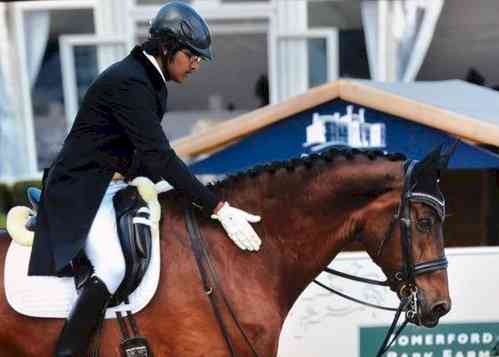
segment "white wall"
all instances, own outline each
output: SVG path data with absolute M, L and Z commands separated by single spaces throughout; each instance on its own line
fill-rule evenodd
M 409 355 L 391 353 L 387 357 L 479 357 L 478 351 L 489 350 L 494 343 L 488 340 L 499 335 L 499 309 L 497 303 L 499 292 L 499 285 L 496 278 L 499 273 L 499 248 L 448 248 L 446 252 L 449 262 L 448 272 L 450 281 L 449 285 L 453 307 L 450 313 L 441 319 L 440 326 L 434 329 L 420 328 L 406 330 L 412 334 L 429 335 L 428 340 L 423 339 L 422 346 L 413 346 Z M 394 313 L 374 309 L 351 302 L 332 294 L 313 284 L 307 288 L 293 308 L 285 323 L 284 329 L 281 335 L 279 357 L 329 357 L 333 356 L 358 357 L 373 357 L 377 351 L 359 353 L 359 332 L 361 327 L 390 326 Z M 349 281 L 322 273 L 319 280 L 344 292 L 376 304 L 398 306 L 398 298 L 386 288 Z M 383 280 L 383 275 L 365 253 L 341 253 L 330 266 L 336 269 L 365 277 Z M 457 340 L 449 342 L 453 334 L 464 342 L 466 335 L 469 340 L 473 333 L 480 333 L 481 342 L 473 344 L 469 341 L 461 344 Z M 436 345 L 436 340 L 444 335 L 448 340 L 444 344 Z M 422 351 L 434 351 L 424 356 Z M 459 354 L 458 351 L 465 351 L 470 354 Z M 380 340 L 376 342 L 376 349 L 382 341 Z M 442 352 L 449 349 L 453 352 Z

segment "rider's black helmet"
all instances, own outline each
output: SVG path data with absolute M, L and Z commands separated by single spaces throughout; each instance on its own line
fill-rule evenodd
M 174 39 L 181 47 L 185 47 L 195 54 L 198 55 L 204 59 L 211 60 L 213 56 L 211 50 L 211 38 L 208 26 L 204 19 L 190 6 L 185 3 L 177 1 L 172 1 L 162 6 L 158 13 L 152 21 L 150 29 L 151 38 L 158 38 L 162 40 Z

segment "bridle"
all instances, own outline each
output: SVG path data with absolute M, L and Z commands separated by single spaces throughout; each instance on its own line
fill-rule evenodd
M 400 279 L 403 283 L 399 293 L 401 297 L 410 292 L 413 294 L 417 294 L 417 287 L 415 281 L 416 276 L 446 269 L 448 265 L 447 257 L 444 256 L 435 260 L 415 264 L 412 252 L 412 235 L 411 202 L 418 202 L 428 205 L 436 211 L 442 223 L 445 221 L 445 201 L 426 193 L 414 192 L 411 183 L 412 173 L 417 161 L 413 160 L 409 164 L 405 178 L 404 185 L 400 207 L 397 219 L 400 224 L 403 266 L 400 275 Z M 412 312 L 417 314 L 417 305 L 414 310 L 409 310 L 408 314 L 408 318 L 417 317 L 410 314 Z M 417 296 L 415 301 L 417 303 Z
M 413 222 L 411 218 L 411 203 L 415 202 L 422 203 L 434 209 L 442 223 L 445 221 L 445 201 L 427 193 L 417 192 L 413 192 L 414 186 L 411 186 L 413 171 L 418 161 L 414 160 L 409 163 L 405 177 L 404 185 L 398 211 L 395 217 L 395 223 L 399 223 L 401 234 L 402 262 L 402 270 L 389 277 L 390 282 L 398 282 L 400 286 L 398 290 L 399 296 L 407 296 L 410 291 L 418 290 L 415 281 L 416 276 L 446 269 L 448 265 L 447 258 L 444 256 L 435 260 L 425 262 L 415 263 L 412 253 L 412 229 Z M 416 316 L 411 313 L 417 312 L 409 310 L 408 313 L 411 322 Z M 382 253 L 383 246 L 381 246 L 378 254 Z M 389 237 L 391 236 L 393 232 L 389 232 Z
M 402 258 L 402 270 L 388 277 L 386 281 L 372 280 L 344 273 L 334 269 L 326 268 L 325 272 L 345 278 L 374 285 L 389 286 L 397 285 L 400 299 L 400 304 L 397 309 L 368 303 L 349 296 L 314 280 L 316 284 L 332 292 L 350 300 L 370 306 L 386 310 L 396 311 L 394 319 L 376 356 L 381 357 L 391 346 L 408 322 L 417 322 L 418 317 L 419 299 L 418 288 L 415 281 L 417 276 L 447 269 L 448 263 L 446 256 L 430 261 L 415 263 L 412 251 L 412 230 L 413 222 L 411 218 L 411 203 L 422 203 L 434 209 L 443 224 L 445 217 L 445 200 L 426 193 L 412 191 L 416 188 L 412 183 L 412 177 L 417 160 L 406 162 L 407 166 L 399 208 L 387 237 L 389 239 L 397 223 L 400 225 Z M 406 319 L 393 335 L 400 316 L 404 310 L 406 314 Z M 379 250 L 380 255 L 384 244 L 384 240 Z

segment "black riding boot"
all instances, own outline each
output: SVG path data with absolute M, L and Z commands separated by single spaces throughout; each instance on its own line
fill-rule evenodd
M 82 355 L 87 351 L 91 338 L 104 317 L 104 313 L 111 296 L 106 286 L 102 280 L 93 275 L 85 284 L 82 288 L 69 316 L 65 323 L 58 340 L 55 355 L 55 357 L 74 357 Z

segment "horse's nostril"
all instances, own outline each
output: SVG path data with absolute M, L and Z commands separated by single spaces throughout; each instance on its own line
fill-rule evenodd
M 445 302 L 441 302 L 434 305 L 432 309 L 433 316 L 437 317 L 441 317 L 448 313 L 450 309 L 450 307 L 449 303 Z

